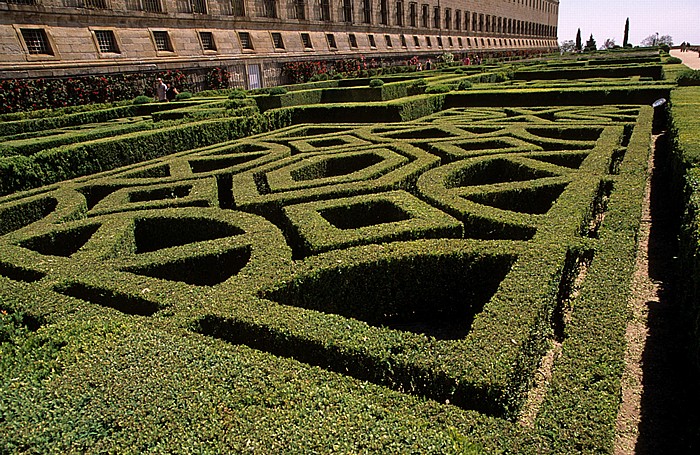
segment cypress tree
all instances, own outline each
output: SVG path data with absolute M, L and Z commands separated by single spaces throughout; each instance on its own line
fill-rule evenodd
M 629 30 L 629 18 L 627 18 L 624 31 L 623 48 L 625 48 L 628 46 Z
M 580 27 L 577 32 L 576 38 L 575 49 L 578 53 L 579 52 L 582 50 L 582 47 L 581 32 Z

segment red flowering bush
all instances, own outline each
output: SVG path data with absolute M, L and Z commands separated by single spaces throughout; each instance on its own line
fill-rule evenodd
M 209 73 L 207 73 L 204 79 L 204 90 L 216 90 L 229 88 L 230 72 L 224 68 L 217 68 L 212 69 Z
M 189 86 L 186 73 L 176 70 L 152 74 L 137 73 L 133 74 L 119 74 L 100 76 L 84 76 L 61 79 L 12 79 L 0 80 L 0 114 L 5 113 L 80 105 L 94 103 L 101 103 L 132 99 L 140 95 L 154 96 L 154 82 L 157 77 L 161 77 L 167 83 L 172 83 L 181 90 L 188 90 Z

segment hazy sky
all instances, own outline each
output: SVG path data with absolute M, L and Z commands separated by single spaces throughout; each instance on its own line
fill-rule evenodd
M 657 32 L 661 35 L 671 35 L 676 46 L 685 41 L 700 45 L 700 0 L 560 0 L 558 37 L 560 42 L 567 40 L 575 40 L 577 29 L 581 29 L 583 44 L 592 34 L 599 48 L 608 37 L 614 39 L 616 44 L 623 45 L 625 21 L 629 16 L 630 22 L 629 42 L 636 46 L 645 38 Z

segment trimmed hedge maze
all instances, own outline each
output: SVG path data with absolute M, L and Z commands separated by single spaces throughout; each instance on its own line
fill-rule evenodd
M 654 113 L 649 105 L 634 105 L 434 108 L 429 116 L 402 123 L 335 123 L 297 124 L 241 139 L 172 147 L 177 153 L 114 169 L 91 169 L 82 177 L 0 199 L 0 306 L 3 310 L 3 356 L 12 366 L 3 371 L 1 442 L 11 451 L 118 451 L 281 452 L 557 453 L 612 452 L 619 401 L 630 276 L 633 265 Z M 535 387 L 538 365 L 550 353 L 557 352 L 547 387 Z

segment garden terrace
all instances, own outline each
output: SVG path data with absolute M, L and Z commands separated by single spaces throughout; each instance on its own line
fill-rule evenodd
M 3 373 L 1 442 L 12 450 L 201 451 L 363 452 L 367 451 L 563 453 L 612 452 L 622 373 L 630 276 L 634 260 L 654 114 L 649 102 L 663 88 L 621 85 L 618 90 L 587 88 L 458 92 L 429 95 L 402 94 L 391 101 L 281 107 L 256 116 L 200 119 L 197 114 L 162 112 L 186 121 L 31 154 L 37 187 L 20 193 L 18 163 L 3 167 L 4 198 L 0 198 L 0 294 L 4 358 L 14 359 Z M 533 410 L 528 399 L 539 364 L 554 343 L 562 345 L 540 404 Z M 228 109 L 221 97 L 190 110 Z

